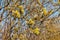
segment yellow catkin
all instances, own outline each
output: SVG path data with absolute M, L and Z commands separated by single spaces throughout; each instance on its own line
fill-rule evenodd
M 24 13 L 24 9 L 22 5 L 18 6 L 19 10 L 20 8 L 21 13 Z
M 21 9 L 21 13 L 24 13 L 24 9 Z
M 47 12 L 46 8 L 43 8 L 43 13 L 46 17 L 47 14 Z
M 19 9 L 23 9 L 23 6 L 21 5 L 17 7 L 21 8 Z
M 15 12 L 13 9 L 12 13 L 13 11 L 12 15 L 17 18 L 20 18 L 20 13 L 16 10 Z
M 36 27 L 33 32 L 34 33 L 37 35 L 41 34 L 40 33 L 40 29 Z
M 34 24 L 35 23 L 31 18 L 29 21 L 29 24 Z

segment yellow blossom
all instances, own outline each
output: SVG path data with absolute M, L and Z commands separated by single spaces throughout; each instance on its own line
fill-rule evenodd
M 43 8 L 43 12 L 45 16 L 47 15 L 47 11 L 46 8 Z
M 21 5 L 17 7 L 21 8 L 19 9 L 23 9 L 23 6 Z
M 21 8 L 20 9 L 21 13 L 24 13 L 24 9 L 22 5 L 21 5 L 17 7 Z
M 20 14 L 17 14 L 16 17 L 19 18 L 20 18 Z
M 31 18 L 29 21 L 29 24 L 35 24 L 35 23 Z
M 24 9 L 21 9 L 21 13 L 24 13 Z
M 33 32 L 37 35 L 41 33 L 40 32 L 39 33 L 40 29 L 36 27 Z
M 16 10 L 17 11 L 12 10 L 13 13 L 12 14 L 14 17 L 19 18 L 20 18 L 20 13 Z

